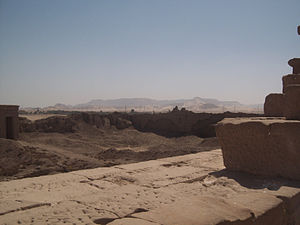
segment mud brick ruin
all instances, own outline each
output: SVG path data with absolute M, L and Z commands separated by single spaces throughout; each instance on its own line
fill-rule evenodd
M 300 58 L 295 58 L 288 61 L 288 63 L 293 69 L 293 73 L 282 77 L 283 85 L 283 94 L 271 94 L 266 97 L 264 107 L 264 112 L 266 117 L 225 119 L 217 124 L 216 133 L 221 145 L 222 149 L 224 164 L 227 169 L 247 172 L 258 175 L 277 176 L 292 179 L 300 180 Z M 298 26 L 298 33 L 300 36 L 300 26 Z
M 13 105 L 0 105 L 0 138 L 17 139 L 18 137 L 19 132 L 18 119 L 18 110 L 19 106 Z

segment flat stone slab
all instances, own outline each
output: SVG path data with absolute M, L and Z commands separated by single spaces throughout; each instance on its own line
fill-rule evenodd
M 225 167 L 231 170 L 248 172 L 254 174 L 272 176 L 279 176 L 291 179 L 300 180 L 300 121 L 296 120 L 285 120 L 282 118 L 240 118 L 236 119 L 225 119 L 217 124 L 216 132 L 222 148 Z
M 199 225 L 254 224 L 268 224 L 277 225 L 300 224 L 300 182 L 280 179 L 263 178 L 237 172 L 230 172 L 224 168 L 221 150 L 214 150 L 205 152 L 132 164 L 111 167 L 77 171 L 68 173 L 9 181 L 0 183 L 0 224 L 89 224 L 130 225 L 195 224 Z

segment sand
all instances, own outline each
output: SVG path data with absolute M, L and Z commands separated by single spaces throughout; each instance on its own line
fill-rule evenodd
M 32 121 L 41 120 L 39 119 L 44 119 L 54 116 L 64 116 L 66 115 L 58 114 L 22 114 L 21 116 L 26 118 Z

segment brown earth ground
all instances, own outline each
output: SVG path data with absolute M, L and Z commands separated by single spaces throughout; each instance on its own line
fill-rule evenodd
M 106 128 L 99 128 L 81 121 L 76 124 L 76 131 L 63 133 L 49 132 L 26 132 L 20 133 L 20 137 L 18 141 L 0 139 L 0 181 L 45 175 L 91 168 L 104 167 L 150 160 L 210 150 L 219 148 L 216 138 L 202 138 L 194 136 L 189 136 L 174 138 L 168 138 L 151 133 L 143 132 L 138 131 L 132 127 L 124 129 L 117 129 L 113 126 Z M 48 116 L 44 114 L 44 119 Z

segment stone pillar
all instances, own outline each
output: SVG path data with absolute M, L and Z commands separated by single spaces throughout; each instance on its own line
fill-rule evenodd
M 6 138 L 13 139 L 17 139 L 19 135 L 19 131 L 18 114 L 18 107 L 20 106 L 10 105 L 0 105 L 0 138 Z
M 300 84 L 300 75 L 293 74 L 289 74 L 287 75 L 286 75 L 282 77 L 283 89 L 283 93 L 286 93 L 287 86 L 291 85 Z
M 300 120 L 300 74 L 290 74 L 282 77 L 282 79 L 283 83 L 284 103 L 283 116 L 287 118 L 285 119 L 292 120 Z M 293 71 L 300 72 L 300 68 L 293 67 Z
M 283 85 L 283 94 L 270 94 L 266 97 L 264 106 L 265 116 L 269 117 L 225 119 L 217 124 L 216 129 L 216 134 L 221 145 L 225 167 L 230 170 L 242 171 L 260 175 L 275 176 L 279 176 L 291 179 L 300 180 L 300 58 L 293 58 L 288 63 L 293 69 L 293 73 L 282 77 Z M 300 36 L 300 25 L 297 32 Z
M 264 106 L 264 115 L 268 117 L 283 117 L 283 112 L 284 106 L 283 108 L 284 102 L 284 98 L 283 94 L 277 93 L 273 93 L 266 96 Z
M 289 120 L 300 120 L 300 58 L 294 58 L 290 60 L 289 59 L 288 63 L 293 69 L 293 74 L 288 75 L 283 77 L 283 83 L 284 103 L 284 108 L 283 113 L 285 118 Z M 299 36 L 300 34 L 300 26 L 299 25 L 297 29 Z
M 300 74 L 300 58 L 294 58 L 290 60 L 289 59 L 288 63 L 293 69 L 293 74 Z
M 6 138 L 6 130 L 5 115 L 5 110 L 2 110 L 0 106 L 0 138 Z
M 13 128 L 13 132 L 12 139 L 18 139 L 19 137 L 19 121 L 18 116 L 14 117 L 13 116 L 12 122 Z
M 286 92 L 284 96 L 284 117 L 289 120 L 300 120 L 300 84 L 294 84 L 286 87 Z

